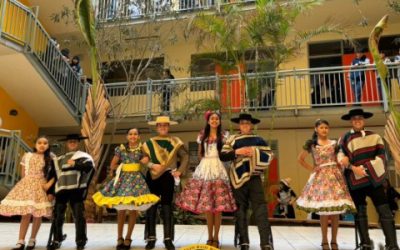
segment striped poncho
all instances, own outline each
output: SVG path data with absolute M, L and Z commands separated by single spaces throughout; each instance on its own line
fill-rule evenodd
M 220 157 L 222 161 L 232 161 L 231 167 L 229 173 L 232 186 L 236 189 L 240 188 L 243 184 L 249 180 L 252 175 L 261 175 L 268 166 L 273 158 L 273 154 L 270 148 L 266 142 L 259 136 L 254 134 L 244 135 L 240 134 L 230 136 L 223 147 L 221 152 Z M 251 157 L 235 156 L 235 150 L 244 147 L 248 147 L 250 146 L 254 148 L 253 156 Z
M 350 170 L 345 170 L 345 176 L 350 190 L 354 190 L 371 185 L 375 187 L 381 185 L 386 176 L 387 172 L 385 164 L 385 150 L 382 138 L 377 134 L 371 131 L 362 131 L 356 132 L 353 129 L 344 135 L 339 141 L 340 150 L 338 158 L 340 158 L 340 154 L 343 154 L 348 157 L 351 165 L 356 166 L 363 166 L 366 170 L 368 176 L 364 177 L 357 176 Z

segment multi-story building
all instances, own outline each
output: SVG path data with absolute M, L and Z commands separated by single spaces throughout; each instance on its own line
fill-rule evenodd
M 39 7 L 34 7 L 30 1 L 21 1 L 7 0 L 0 3 L 1 14 L 0 55 L 1 72 L 0 77 L 0 115 L 2 122 L 0 137 L 1 152 L 0 171 L 0 185 L 10 187 L 18 179 L 19 167 L 19 159 L 24 151 L 30 150 L 40 130 L 47 128 L 60 128 L 64 130 L 69 127 L 78 128 L 84 110 L 86 91 L 87 87 L 73 71 L 62 55 L 54 40 L 38 17 Z
M 222 73 L 221 66 L 216 59 L 221 51 L 214 50 L 216 42 L 208 37 L 199 47 L 200 38 L 187 27 L 193 27 L 193 17 L 202 11 L 216 16 L 225 5 L 235 5 L 251 17 L 255 3 L 251 1 L 239 2 L 235 1 L 191 0 L 157 0 L 151 1 L 129 0 L 94 0 L 99 38 L 99 51 L 105 69 L 103 73 L 109 99 L 113 106 L 104 143 L 116 145 L 124 141 L 124 130 L 133 126 L 142 130 L 144 140 L 152 134 L 153 128 L 147 127 L 147 122 L 165 109 L 166 101 L 161 92 L 171 90 L 168 106 L 170 115 L 181 122 L 171 130 L 186 142 L 193 157 L 191 161 L 195 167 L 197 159 L 196 136 L 205 123 L 195 106 L 188 107 L 196 100 L 217 100 L 223 113 L 223 126 L 229 130 L 229 112 L 233 117 L 241 111 L 251 111 L 262 120 L 256 131 L 269 140 L 278 157 L 270 173 L 271 183 L 275 184 L 281 178 L 292 177 L 292 188 L 299 194 L 308 179 L 309 172 L 299 166 L 297 157 L 305 141 L 311 137 L 315 120 L 319 118 L 327 119 L 331 125 L 330 137 L 337 138 L 349 129 L 349 124 L 339 118 L 353 106 L 359 105 L 375 114 L 369 121 L 367 127 L 383 135 L 388 101 L 381 94 L 374 65 L 366 66 L 362 71 L 365 81 L 361 100 L 355 102 L 350 81 L 352 69 L 349 65 L 355 56 L 354 50 L 340 34 L 329 33 L 316 36 L 302 46 L 298 53 L 280 66 L 280 71 L 276 72 L 271 62 L 258 66 L 253 48 L 246 49 L 244 59 L 235 66 L 245 74 L 237 75 L 238 70 Z M 357 5 L 354 1 L 342 0 L 329 0 L 298 17 L 293 29 L 298 31 L 315 29 L 329 20 L 334 23 L 340 23 L 344 29 L 357 43 L 360 48 L 368 49 L 367 39 L 375 24 L 386 14 L 390 14 L 390 22 L 381 39 L 380 48 L 391 59 L 389 81 L 389 90 L 396 104 L 400 96 L 398 66 L 393 59 L 399 52 L 400 15 L 392 11 L 384 1 L 363 0 Z M 55 103 L 45 103 L 43 96 L 30 104 L 25 104 L 28 98 L 44 91 L 33 91 L 27 95 L 19 89 L 14 90 L 4 82 L 1 86 L 15 102 L 24 107 L 29 117 L 43 133 L 57 136 L 63 134 L 66 128 L 77 130 L 79 113 L 69 112 L 67 98 L 59 93 L 60 87 L 56 88 L 44 80 L 57 80 L 57 76 L 48 79 L 43 76 L 52 68 L 39 60 L 46 47 L 37 45 L 37 38 L 30 37 L 30 44 L 22 46 L 25 50 L 15 52 L 15 56 L 24 59 L 27 65 L 31 65 L 32 71 L 44 79 L 42 85 L 47 86 L 47 93 L 51 93 Z M 85 47 L 73 41 L 80 39 L 79 30 L 70 23 L 66 25 L 64 21 L 54 22 L 54 13 L 61 13 L 63 5 L 72 7 L 70 1 L 30 0 L 23 3 L 29 6 L 39 6 L 38 19 L 53 38 L 57 38 L 62 47 L 67 47 L 82 59 L 82 66 L 87 75 L 90 67 Z M 6 74 L 20 83 L 21 67 L 5 62 L 8 71 L 15 69 L 14 74 Z M 395 187 L 399 187 L 400 181 L 395 174 L 393 164 L 389 160 L 390 180 Z M 170 68 L 175 80 L 162 80 L 163 68 Z M 142 74 L 125 74 L 141 68 Z M 28 50 L 34 51 L 30 55 L 39 59 L 27 59 Z M 5 113 L 1 113 L 5 127 L 8 122 Z M 39 104 L 46 108 L 36 109 L 39 114 L 31 110 Z M 32 82 L 34 77 L 30 76 L 32 89 L 39 89 Z M 297 218 L 305 218 L 305 214 L 298 211 Z M 274 185 L 265 191 L 270 193 L 275 189 Z M 25 127 L 9 127 L 26 131 Z M 370 214 L 376 221 L 376 216 L 371 209 Z M 5 46 L 15 41 L 8 39 Z M 116 136 L 111 136 L 115 125 Z M 63 113 L 55 107 L 64 107 Z M 44 115 L 46 109 L 51 115 Z M 367 51 L 366 56 L 373 60 Z M 150 61 L 149 66 L 141 67 Z M 8 0 L 8 4 L 17 0 Z M 262 55 L 267 54 L 260 49 Z

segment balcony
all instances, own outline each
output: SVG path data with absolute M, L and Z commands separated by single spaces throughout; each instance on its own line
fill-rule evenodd
M 221 1 L 215 0 L 96 0 L 96 11 L 98 20 L 103 23 L 117 20 L 126 21 L 133 21 L 142 19 L 146 17 L 163 17 L 174 16 L 177 14 L 183 14 L 201 10 L 218 10 L 223 6 L 229 4 L 239 4 L 254 3 L 254 0 L 233 0 L 235 1 L 225 0 Z
M 0 0 L 0 9 L 0 85 L 9 95 L 31 115 L 40 127 L 63 126 L 72 126 L 77 125 L 84 111 L 87 88 L 64 60 L 59 50 L 41 24 L 32 10 L 15 0 Z
M 270 72 L 255 74 L 204 77 L 168 80 L 150 80 L 129 85 L 125 82 L 107 84 L 106 87 L 110 100 L 114 107 L 115 111 L 126 117 L 149 117 L 165 112 L 179 116 L 184 116 L 189 113 L 196 113 L 196 107 L 191 108 L 187 105 L 192 105 L 195 100 L 209 100 L 219 104 L 222 112 L 254 111 L 264 115 L 272 114 L 272 109 L 276 113 L 284 113 L 290 116 L 297 115 L 301 112 L 310 111 L 333 110 L 333 113 L 339 107 L 363 106 L 374 107 L 386 112 L 388 108 L 387 98 L 373 64 L 361 69 L 353 69 L 348 66 L 340 67 L 319 68 Z M 399 65 L 391 64 L 389 68 L 389 74 L 387 80 L 389 84 L 389 92 L 395 104 L 400 104 L 399 71 Z M 364 82 L 360 100 L 356 100 L 353 90 L 351 78 L 352 74 L 357 74 Z

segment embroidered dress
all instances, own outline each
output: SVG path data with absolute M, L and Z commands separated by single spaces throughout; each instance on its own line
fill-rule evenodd
M 329 144 L 312 146 L 311 151 L 315 167 L 306 185 L 297 201 L 297 207 L 302 210 L 308 212 L 315 212 L 320 215 L 325 215 L 342 214 L 349 210 L 351 211 L 355 211 L 355 206 L 351 198 L 343 177 L 341 170 L 336 161 L 336 155 L 335 151 L 336 141 L 332 140 Z
M 21 160 L 21 164 L 25 169 L 25 175 L 15 186 L 1 202 L 0 209 L 0 214 L 4 216 L 23 215 L 31 214 L 35 217 L 50 217 L 52 213 L 52 205 L 49 201 L 47 195 L 42 186 L 47 182 L 44 176 L 43 169 L 45 165 L 43 155 L 32 153 L 26 153 Z
M 93 195 L 93 199 L 98 206 L 103 206 L 112 207 L 118 210 L 137 210 L 142 211 L 146 210 L 159 201 L 159 197 L 150 193 L 149 189 L 145 181 L 144 177 L 140 171 L 140 159 L 142 158 L 141 145 L 133 149 L 126 149 L 123 144 L 115 149 L 115 154 L 120 160 L 121 164 L 118 168 L 116 177 L 108 183 L 106 185 L 102 190 Z
M 236 210 L 236 204 L 230 187 L 229 178 L 222 162 L 220 161 L 216 142 L 204 143 L 205 151 L 205 155 L 201 160 L 194 173 L 191 179 L 189 179 L 182 192 L 176 197 L 176 205 L 183 209 L 196 213 L 213 212 L 231 212 Z M 201 143 L 200 136 L 196 142 Z

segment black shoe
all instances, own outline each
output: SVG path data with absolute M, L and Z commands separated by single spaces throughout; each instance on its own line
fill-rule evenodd
M 171 239 L 167 239 L 169 240 L 164 240 L 164 244 L 166 249 L 169 250 L 175 250 L 175 248 L 174 244 L 173 244 Z
M 124 243 L 124 239 L 122 238 L 118 238 L 116 248 L 116 250 L 121 250 L 125 249 L 123 248 L 124 244 L 122 243 Z
M 261 248 L 259 249 L 264 250 L 273 250 L 273 247 L 270 245 L 263 245 L 259 247 Z
M 249 248 L 250 250 L 249 245 L 240 245 L 240 250 L 249 250 Z
M 76 249 L 79 250 L 84 250 L 85 248 L 85 246 L 83 245 L 77 245 Z
M 147 242 L 146 246 L 145 247 L 146 250 L 154 249 L 155 247 L 156 240 L 154 239 L 149 239 Z
M 61 246 L 61 242 L 54 241 L 49 245 L 47 246 L 47 250 L 55 250 L 60 248 Z
M 17 242 L 16 247 L 15 247 L 10 250 L 24 250 L 25 246 L 25 244 L 18 243 Z
M 35 248 L 36 242 L 35 240 L 33 243 L 33 245 L 27 245 L 25 249 L 26 250 L 33 250 Z
M 130 239 L 125 239 L 124 243 L 123 244 L 123 248 L 121 249 L 125 250 L 129 250 L 131 247 L 132 240 Z

